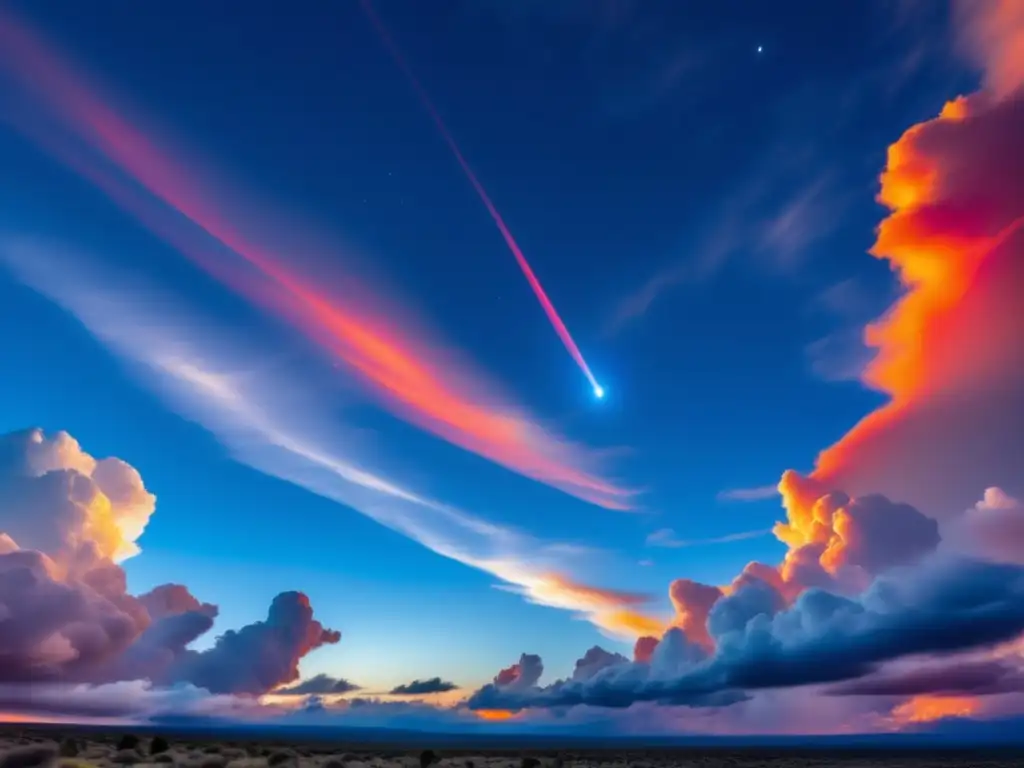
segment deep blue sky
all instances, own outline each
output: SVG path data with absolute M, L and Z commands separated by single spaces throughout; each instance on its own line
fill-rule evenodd
M 725 580 L 751 559 L 776 560 L 783 548 L 770 537 L 672 550 L 645 546 L 648 533 L 670 527 L 681 540 L 708 539 L 767 528 L 781 513 L 777 500 L 722 503 L 719 492 L 774 483 L 785 468 L 808 469 L 817 454 L 878 401 L 849 378 L 859 360 L 855 330 L 889 303 L 893 287 L 884 267 L 865 254 L 881 214 L 873 199 L 886 148 L 906 126 L 931 115 L 972 80 L 951 62 L 942 3 L 801 2 L 378 2 L 378 9 L 523 249 L 610 397 L 598 405 L 552 331 L 491 221 L 356 2 L 249 2 L 243 15 L 235 3 L 37 2 L 11 6 L 158 136 L 172 137 L 254 199 L 343 239 L 399 301 L 545 423 L 588 447 L 625 447 L 614 463 L 616 478 L 647 489 L 641 514 L 620 514 L 584 504 L 374 413 L 358 425 L 374 433 L 375 450 L 422 492 L 545 540 L 589 545 L 610 552 L 585 575 L 591 584 L 652 592 L 661 611 L 670 579 Z M 493 587 L 495 577 L 454 562 L 337 504 L 236 462 L 203 426 L 183 419 L 68 314 L 0 271 L 0 431 L 34 425 L 70 431 L 93 455 L 117 455 L 137 467 L 160 502 L 137 557 L 126 564 L 134 589 L 183 580 L 202 599 L 220 604 L 222 629 L 257 619 L 278 590 L 306 590 L 324 623 L 343 629 L 344 641 L 306 661 L 304 672 L 329 671 L 375 687 L 436 675 L 472 686 L 529 650 L 561 673 L 594 641 L 625 652 L 629 643 L 604 640 L 590 624 Z M 0 123 L 0 226 L 3 232 L 51 237 L 119 274 L 144 278 L 232 329 L 259 337 L 266 321 L 258 311 L 200 274 L 86 184 Z M 306 355 L 305 341 L 268 331 L 274 355 Z

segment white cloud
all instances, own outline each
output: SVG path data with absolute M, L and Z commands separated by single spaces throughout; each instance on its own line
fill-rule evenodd
M 764 500 L 774 498 L 779 496 L 777 484 L 766 485 L 746 488 L 730 489 L 719 492 L 716 498 L 720 501 L 734 501 L 747 502 Z
M 962 553 L 1008 563 L 1024 564 L 1024 504 L 997 487 L 991 487 L 986 490 L 982 499 L 961 515 L 946 522 L 942 528 L 944 548 Z
M 493 575 L 543 605 L 579 611 L 592 618 L 588 605 L 578 605 L 572 595 L 557 595 L 535 588 L 551 573 L 568 569 L 585 554 L 591 560 L 595 552 L 560 543 L 549 543 L 440 502 L 407 487 L 355 457 L 360 444 L 358 433 L 331 418 L 314 386 L 283 367 L 270 365 L 241 338 L 225 333 L 214 324 L 183 313 L 168 296 L 151 292 L 136 283 L 129 288 L 87 264 L 80 254 L 61 253 L 61 249 L 34 239 L 0 240 L 0 263 L 6 263 L 19 279 L 63 307 L 116 354 L 136 364 L 139 376 L 164 397 L 176 411 L 204 427 L 228 448 L 238 461 L 345 505 L 441 555 Z
M 771 528 L 738 532 L 717 537 L 687 540 L 678 538 L 676 532 L 670 528 L 664 528 L 653 532 L 647 536 L 646 541 L 647 546 L 666 548 L 681 548 L 728 543 L 762 537 L 771 533 Z

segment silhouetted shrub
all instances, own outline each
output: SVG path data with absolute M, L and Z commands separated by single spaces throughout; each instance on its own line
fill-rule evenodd
M 152 756 L 151 762 L 160 763 L 173 764 L 175 761 L 174 755 L 168 751 L 164 751 Z
M 143 758 L 137 750 L 129 748 L 119 750 L 110 758 L 111 762 L 119 764 L 129 765 L 141 762 Z
M 140 744 L 140 740 L 138 736 L 131 734 L 124 734 L 117 743 L 116 749 L 119 751 L 124 750 L 132 750 L 137 749 Z
M 278 766 L 290 762 L 295 762 L 297 758 L 295 754 L 288 750 L 279 750 L 271 753 L 267 758 L 268 766 Z
M 48 743 L 22 745 L 0 753 L 0 768 L 37 768 L 52 765 L 58 756 L 58 750 L 55 744 Z
M 523 758 L 521 764 L 521 768 L 540 768 L 540 762 L 537 758 L 528 756 Z
M 74 739 L 69 737 L 62 740 L 59 749 L 59 757 L 77 757 L 81 751 L 78 742 Z
M 164 737 L 158 735 L 153 738 L 150 743 L 149 750 L 150 755 L 156 755 L 166 753 L 170 748 L 168 740 Z
M 419 759 L 421 768 L 427 768 L 434 763 L 439 762 L 440 757 L 430 749 L 428 749 L 421 752 Z

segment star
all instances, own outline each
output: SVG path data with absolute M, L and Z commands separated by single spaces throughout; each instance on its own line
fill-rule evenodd
M 763 46 L 759 45 L 758 45 L 756 50 L 757 50 L 758 55 L 759 54 L 763 52 Z

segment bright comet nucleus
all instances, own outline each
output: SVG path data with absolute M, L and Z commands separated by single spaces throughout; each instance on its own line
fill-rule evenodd
M 602 399 L 604 397 L 605 393 L 604 389 L 600 386 L 594 386 L 594 393 L 598 399 Z
M 599 399 L 604 395 L 575 342 L 484 186 L 473 171 L 426 90 L 418 79 L 385 25 L 375 11 L 372 0 L 360 0 L 363 9 L 399 68 L 403 71 L 418 99 L 438 131 L 470 185 L 489 214 L 509 250 L 515 259 L 553 328 L 572 358 L 584 374 Z

